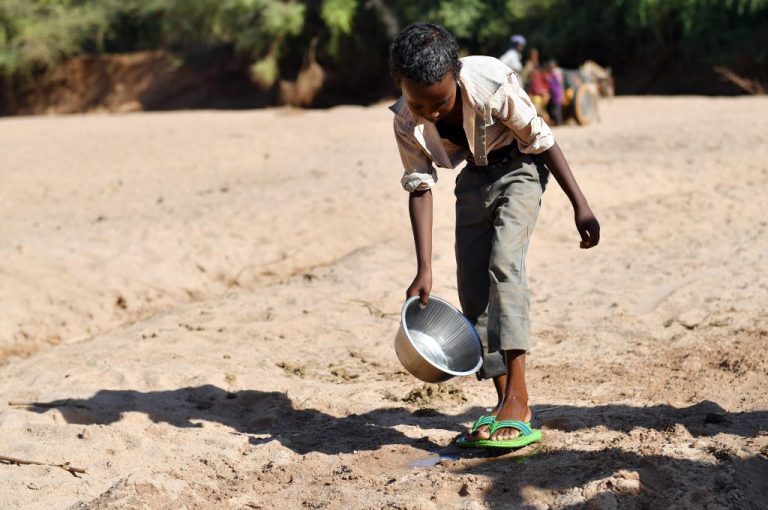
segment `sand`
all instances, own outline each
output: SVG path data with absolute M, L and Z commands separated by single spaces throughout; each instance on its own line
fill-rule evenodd
M 536 345 L 528 357 L 528 379 L 535 426 L 543 428 L 543 444 L 505 455 L 460 450 L 450 444 L 463 427 L 495 402 L 492 387 L 469 376 L 430 386 L 403 371 L 392 349 L 404 293 L 414 274 L 415 259 L 389 113 L 384 105 L 303 112 L 286 109 L 227 112 L 187 112 L 0 119 L 0 455 L 86 469 L 78 477 L 57 466 L 0 464 L 0 508 L 402 508 L 762 508 L 768 500 L 768 204 L 768 98 L 624 97 L 602 102 L 599 125 L 558 127 L 555 133 L 603 227 L 600 247 L 580 251 L 569 204 L 555 183 L 548 188 L 529 255 Z M 435 193 L 434 294 L 457 304 L 452 232 L 454 171 L 443 171 Z

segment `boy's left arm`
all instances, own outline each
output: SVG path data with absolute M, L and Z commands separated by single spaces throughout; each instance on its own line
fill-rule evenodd
M 550 129 L 538 114 L 528 95 L 522 88 L 514 73 L 507 76 L 507 80 L 492 99 L 493 104 L 492 111 L 511 131 L 517 140 L 519 149 L 526 154 L 539 154 L 573 205 L 576 225 L 581 237 L 581 248 L 590 248 L 598 244 L 600 235 L 600 226 L 578 185 L 563 154 L 553 136 Z
M 582 240 L 580 244 L 581 248 L 587 249 L 596 246 L 600 239 L 600 225 L 582 193 L 558 144 L 556 142 L 550 148 L 540 153 L 541 158 L 569 199 L 574 209 L 576 225 Z

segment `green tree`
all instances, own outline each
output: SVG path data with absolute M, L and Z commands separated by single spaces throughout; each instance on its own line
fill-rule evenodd
M 0 76 L 29 76 L 68 57 L 84 53 L 166 49 L 183 56 L 223 47 L 264 89 L 273 85 L 278 78 L 293 76 L 305 60 L 311 40 L 318 40 L 317 57 L 333 82 L 337 102 L 352 96 L 369 100 L 387 92 L 387 47 L 397 31 L 412 22 L 431 21 L 444 25 L 457 36 L 464 52 L 497 55 L 504 51 L 510 34 L 521 33 L 546 56 L 556 56 L 565 66 L 576 66 L 588 57 L 611 67 L 620 75 L 619 90 L 699 92 L 718 79 L 710 69 L 724 65 L 768 80 L 768 0 L 516 0 L 0 0 Z
M 0 5 L 0 74 L 26 73 L 55 64 L 63 58 L 79 54 L 86 48 L 98 48 L 102 44 L 104 36 L 109 26 L 109 16 L 104 8 L 93 3 L 70 0 L 4 0 Z
M 251 62 L 251 74 L 255 81 L 265 88 L 270 87 L 278 77 L 278 64 L 283 44 L 288 37 L 298 35 L 303 27 L 305 6 L 298 2 L 285 2 L 277 0 L 153 0 L 141 4 L 138 11 L 142 16 L 160 18 L 165 45 L 182 51 L 206 46 L 231 45 L 237 54 L 246 58 Z

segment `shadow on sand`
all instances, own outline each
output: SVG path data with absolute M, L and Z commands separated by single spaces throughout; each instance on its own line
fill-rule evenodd
M 284 393 L 250 390 L 230 393 L 213 385 L 147 393 L 128 390 L 101 390 L 89 399 L 66 399 L 30 404 L 27 409 L 41 414 L 56 407 L 70 424 L 108 424 L 116 422 L 127 412 L 143 412 L 153 421 L 167 423 L 177 427 L 200 427 L 199 421 L 217 422 L 249 435 L 269 435 L 268 438 L 250 437 L 252 445 L 274 440 L 299 454 L 314 452 L 335 454 L 377 449 L 390 445 L 407 444 L 433 454 L 457 456 L 466 461 L 448 469 L 453 472 L 487 476 L 495 481 L 484 496 L 490 506 L 524 507 L 523 488 L 530 486 L 561 492 L 609 478 L 622 470 L 639 473 L 639 483 L 636 491 L 612 487 L 609 480 L 603 491 L 589 501 L 576 498 L 572 505 L 563 500 L 562 508 L 581 508 L 585 506 L 633 508 L 722 505 L 728 507 L 757 508 L 768 499 L 768 459 L 764 454 L 741 458 L 726 450 L 710 449 L 717 462 L 659 455 L 646 455 L 611 447 L 593 451 L 547 450 L 547 444 L 531 457 L 500 456 L 479 451 L 461 451 L 453 446 L 444 447 L 426 438 L 413 440 L 392 427 L 402 424 L 459 431 L 457 423 L 469 421 L 483 410 L 475 409 L 461 415 L 447 415 L 432 409 L 410 410 L 402 407 L 377 409 L 364 414 L 335 417 L 314 409 L 299 409 Z M 693 437 L 710 437 L 723 433 L 749 438 L 765 434 L 768 429 L 768 411 L 729 413 L 713 402 L 705 401 L 686 408 L 659 405 L 647 407 L 616 405 L 586 407 L 542 405 L 533 407 L 534 425 L 568 432 L 599 427 L 627 433 L 636 427 L 666 431 L 682 424 Z
M 491 508 L 529 508 L 530 494 L 524 498 L 526 488 L 532 487 L 557 496 L 554 507 L 565 509 L 584 509 L 719 508 L 764 509 L 768 498 L 768 457 L 758 455 L 742 458 L 723 451 L 715 452 L 716 462 L 659 455 L 647 455 L 615 448 L 605 448 L 592 451 L 555 450 L 542 452 L 523 460 L 512 461 L 508 456 L 485 460 L 460 468 L 457 473 L 487 476 L 493 481 L 482 497 Z
M 51 408 L 59 409 L 67 423 L 84 424 L 108 424 L 120 421 L 124 413 L 134 412 L 145 413 L 154 423 L 165 423 L 182 428 L 202 427 L 200 421 L 217 422 L 249 436 L 253 445 L 275 440 L 298 454 L 317 452 L 328 454 L 348 453 L 364 450 L 376 450 L 385 445 L 409 444 L 429 452 L 436 452 L 442 447 L 426 438 L 415 440 L 406 436 L 392 427 L 396 425 L 423 425 L 422 414 L 402 407 L 377 409 L 364 414 L 336 417 L 314 409 L 298 409 L 285 393 L 250 390 L 230 392 L 212 385 L 188 387 L 169 391 L 143 392 L 128 390 L 101 390 L 89 399 L 62 399 L 49 402 L 37 402 L 25 406 L 28 410 L 44 414 Z M 268 438 L 254 437 L 268 434 Z

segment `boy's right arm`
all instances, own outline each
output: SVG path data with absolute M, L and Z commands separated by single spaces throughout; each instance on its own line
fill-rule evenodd
M 417 257 L 417 275 L 405 293 L 407 298 L 418 295 L 422 306 L 426 306 L 427 304 L 432 285 L 431 255 L 432 251 L 433 200 L 431 190 L 417 191 L 409 193 L 409 210 Z
M 394 131 L 400 156 L 403 164 L 404 172 L 401 182 L 405 190 L 409 192 L 409 210 L 417 257 L 417 272 L 416 276 L 406 292 L 406 298 L 419 295 L 421 305 L 426 307 L 432 285 L 431 255 L 432 249 L 433 199 L 431 189 L 437 181 L 437 175 L 430 159 L 410 132 L 411 127 L 399 124 L 396 117 L 394 123 Z

